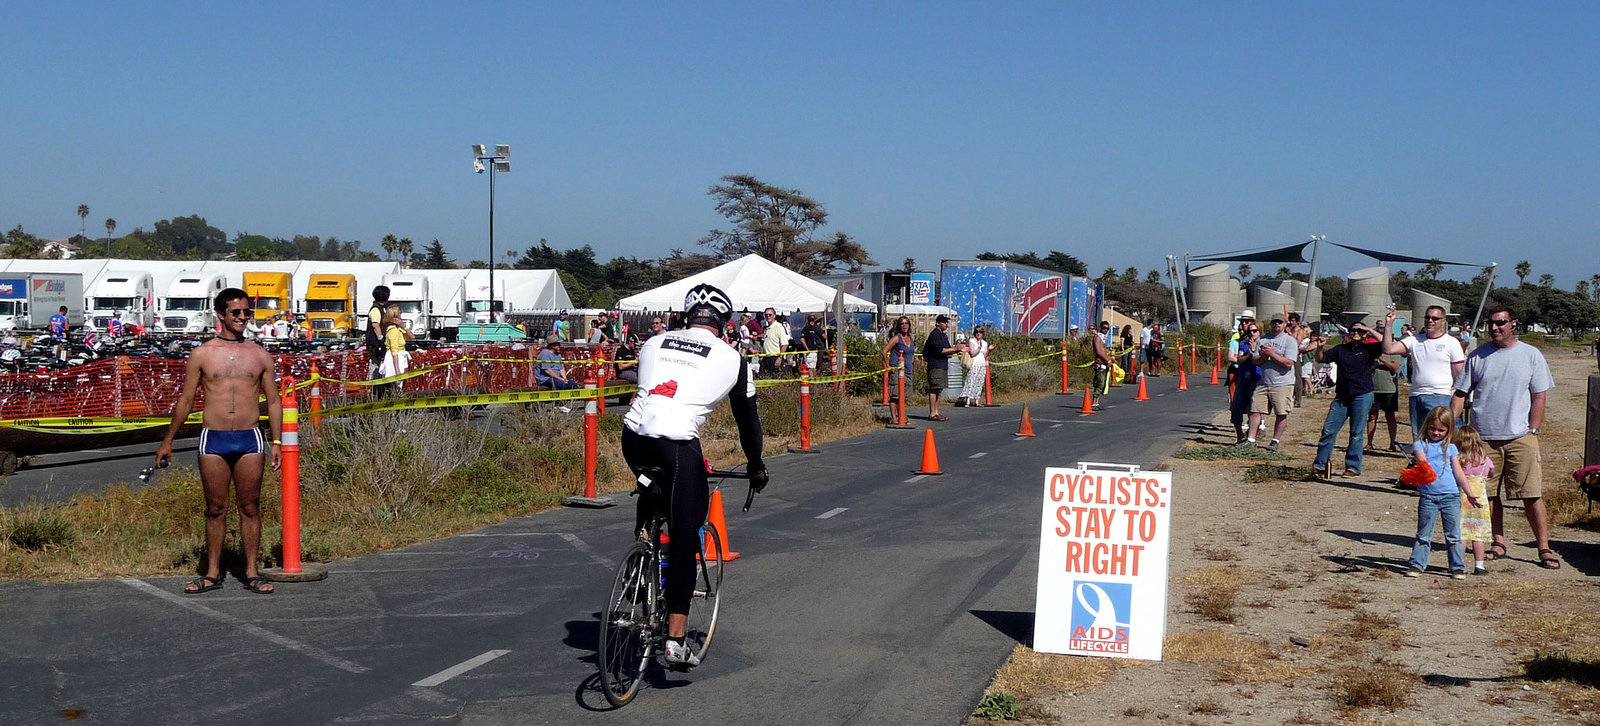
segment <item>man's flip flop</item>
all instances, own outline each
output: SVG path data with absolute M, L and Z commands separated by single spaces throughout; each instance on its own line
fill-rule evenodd
M 218 589 L 222 587 L 224 580 L 220 577 L 201 576 L 188 583 L 182 591 L 186 594 L 198 594 Z
M 256 594 L 270 594 L 276 590 L 268 580 L 259 576 L 244 579 L 244 588 Z
M 1560 569 L 1561 565 L 1560 561 L 1557 559 L 1553 550 L 1547 549 L 1538 549 L 1539 562 L 1539 566 L 1544 569 L 1555 570 Z

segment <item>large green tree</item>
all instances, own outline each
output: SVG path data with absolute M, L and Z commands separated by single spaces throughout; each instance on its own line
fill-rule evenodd
M 1089 277 L 1089 272 L 1086 264 L 1071 254 L 1052 250 L 1043 258 L 1032 252 L 1003 254 L 987 251 L 977 254 L 975 259 L 990 261 L 1003 261 L 1036 267 L 1082 277 Z
M 837 271 L 859 272 L 863 266 L 875 264 L 861 244 L 841 231 L 825 241 L 813 237 L 827 223 L 828 214 L 821 204 L 795 189 L 789 189 L 766 183 L 751 175 L 729 175 L 722 178 L 722 183 L 711 187 L 707 193 L 715 200 L 716 211 L 734 225 L 730 230 L 714 229 L 699 240 L 699 244 L 710 249 L 716 258 L 732 260 L 754 253 L 801 274 L 814 275 Z
M 193 257 L 203 259 L 213 254 L 225 251 L 227 247 L 227 236 L 223 231 L 208 224 L 205 219 L 196 214 L 188 216 L 157 221 L 154 226 L 154 238 L 158 242 L 166 245 L 174 257 L 183 258 Z

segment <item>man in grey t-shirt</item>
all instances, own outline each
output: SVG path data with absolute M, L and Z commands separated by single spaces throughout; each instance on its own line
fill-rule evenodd
M 1261 378 L 1252 407 L 1251 426 L 1255 427 L 1262 414 L 1273 414 L 1275 418 L 1272 440 L 1267 448 L 1275 452 L 1286 429 L 1289 413 L 1293 409 L 1294 365 L 1299 349 L 1299 339 L 1286 331 L 1283 318 L 1272 318 L 1271 323 L 1271 334 L 1261 339 L 1258 353 L 1255 359 L 1261 370 Z
M 1534 346 L 1518 342 L 1515 335 L 1515 316 L 1507 306 L 1492 308 L 1488 318 L 1492 344 L 1473 349 L 1455 383 L 1451 407 L 1458 420 L 1471 394 L 1472 420 L 1489 451 L 1494 467 L 1488 486 L 1493 541 L 1485 559 L 1497 559 L 1507 556 L 1501 498 L 1521 499 L 1538 551 L 1539 565 L 1546 569 L 1560 569 L 1561 563 L 1549 547 L 1547 510 L 1542 499 L 1542 476 L 1538 435 L 1543 421 L 1547 392 L 1554 384 L 1547 362 Z

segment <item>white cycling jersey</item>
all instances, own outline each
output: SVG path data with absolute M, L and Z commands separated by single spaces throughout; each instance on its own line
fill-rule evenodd
M 628 429 L 640 435 L 687 441 L 696 438 L 710 411 L 741 382 L 745 388 L 736 395 L 753 403 L 756 389 L 739 352 L 708 330 L 691 327 L 653 336 L 642 345 L 638 358 L 638 392 L 623 421 Z

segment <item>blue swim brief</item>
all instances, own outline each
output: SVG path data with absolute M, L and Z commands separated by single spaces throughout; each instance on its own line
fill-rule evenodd
M 213 430 L 202 428 L 199 439 L 199 455 L 220 455 L 231 464 L 235 462 L 244 455 L 261 453 L 264 448 L 264 442 L 259 428 L 229 431 Z

